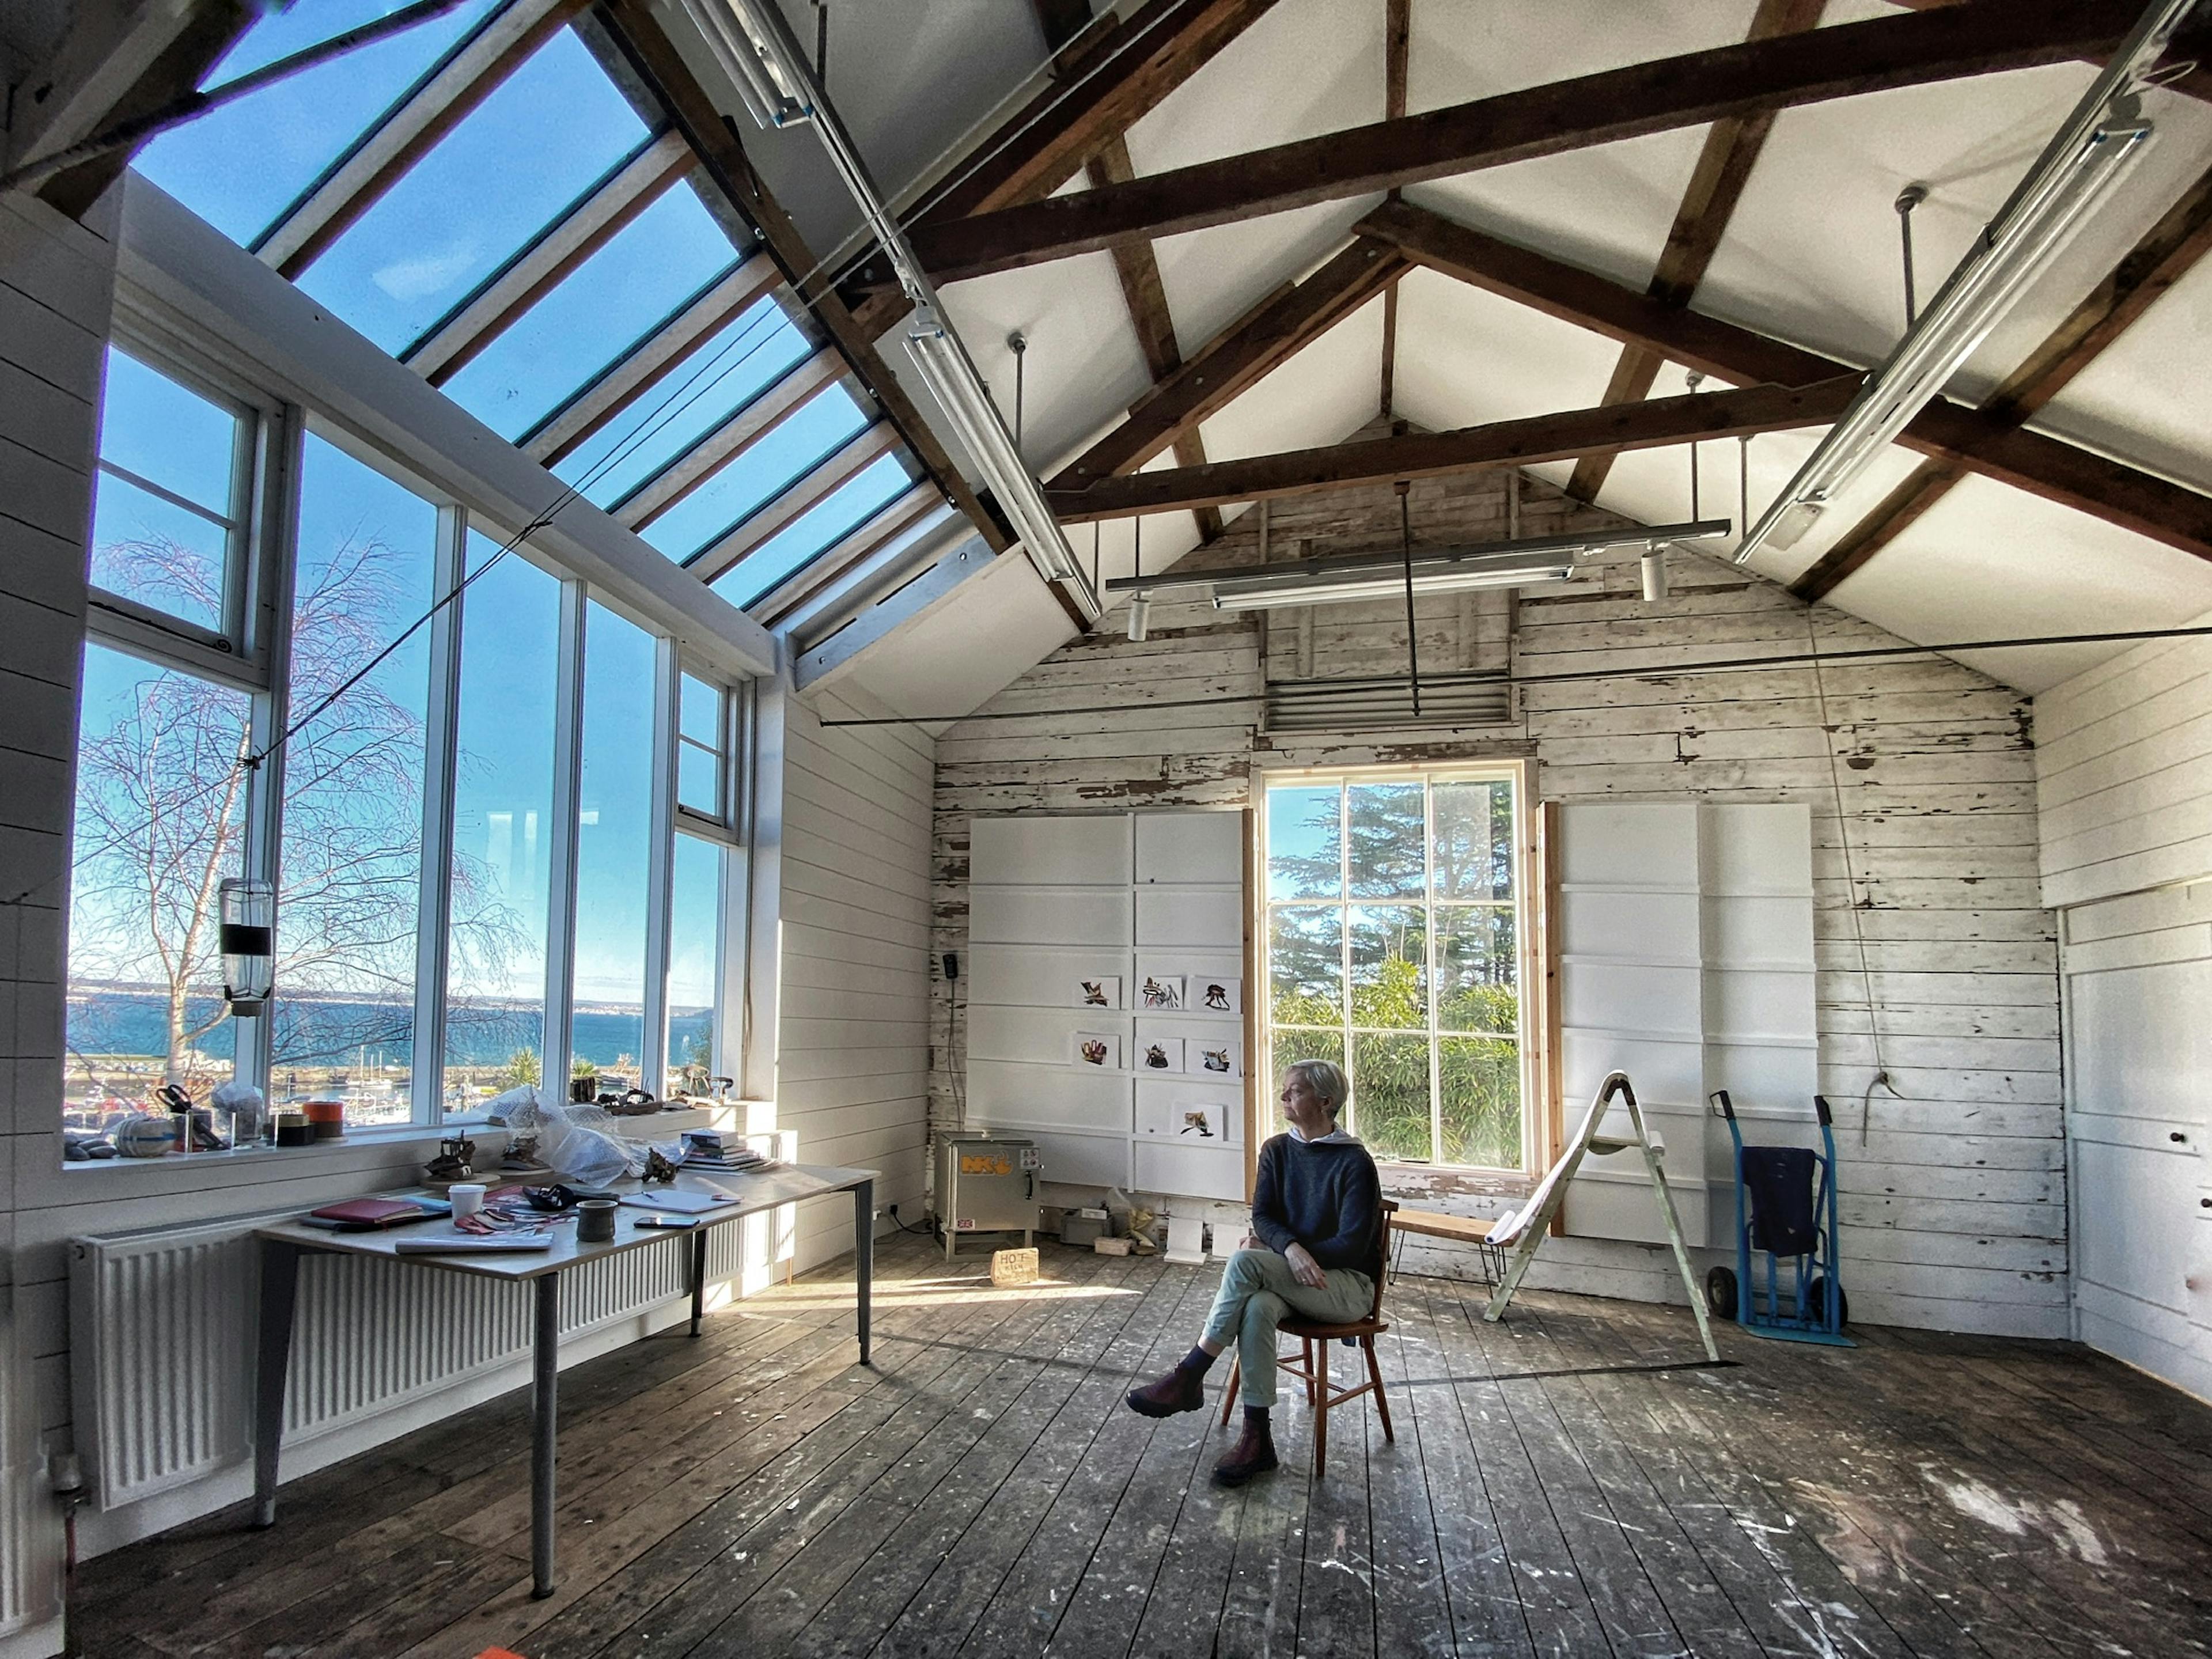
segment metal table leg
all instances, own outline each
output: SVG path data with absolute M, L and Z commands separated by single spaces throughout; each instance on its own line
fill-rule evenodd
M 544 1599 L 555 1593 L 556 1461 L 557 1436 L 558 1309 L 558 1273 L 548 1273 L 532 1280 L 535 1296 L 535 1341 L 533 1388 L 533 1433 L 532 1469 L 532 1547 L 534 1598 Z
M 252 1525 L 265 1528 L 274 1524 L 286 1380 L 294 1324 L 301 1248 L 293 1243 L 265 1239 L 262 1241 L 254 1437 L 254 1502 Z
M 874 1206 L 872 1180 L 863 1180 L 854 1189 L 855 1212 L 855 1275 L 858 1339 L 861 1364 L 871 1364 L 871 1326 Z
M 702 1224 L 696 1227 L 691 1242 L 690 1261 L 690 1280 L 691 1303 L 689 1334 L 694 1339 L 701 1335 L 704 1293 L 707 1281 L 708 1230 Z

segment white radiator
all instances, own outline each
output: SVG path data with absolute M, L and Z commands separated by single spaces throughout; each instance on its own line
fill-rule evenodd
M 252 1231 L 276 1217 L 261 1216 L 72 1240 L 70 1346 L 76 1441 L 95 1504 L 111 1510 L 207 1476 L 249 1457 L 258 1256 Z M 310 1255 L 302 1261 L 287 1400 L 286 1444 L 308 1440 L 526 1356 L 532 1328 L 528 1286 L 362 1257 Z M 562 1274 L 562 1334 L 584 1333 L 641 1313 L 685 1293 L 687 1238 L 676 1234 L 653 1246 L 602 1259 Z M 736 1277 L 745 1223 L 710 1235 L 709 1278 Z
M 44 1480 L 38 1479 L 28 1369 L 19 1351 L 11 1307 L 12 1288 L 0 1284 L 0 1637 L 58 1615 L 59 1609 L 52 1553 L 46 1547 L 56 1528 Z

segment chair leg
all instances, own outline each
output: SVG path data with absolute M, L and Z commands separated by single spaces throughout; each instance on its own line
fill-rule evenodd
M 1310 1339 L 1303 1339 L 1302 1343 L 1302 1365 L 1310 1409 L 1316 1409 L 1316 1391 L 1315 1355 L 1316 1345 Z M 1324 1348 L 1323 1366 L 1325 1370 L 1325 1344 Z
M 1224 1393 L 1221 1418 L 1221 1425 L 1225 1428 L 1229 1423 L 1233 1412 L 1241 1378 L 1241 1359 L 1233 1359 Z
M 1395 1443 L 1395 1436 L 1373 1337 L 1370 1336 L 1362 1340 L 1378 1413 L 1386 1441 Z
M 1328 1424 L 1330 1403 L 1328 1344 L 1325 1340 L 1318 1345 L 1318 1361 L 1313 1367 L 1316 1382 L 1309 1387 L 1314 1389 L 1314 1475 L 1318 1480 L 1325 1470 Z M 1315 1352 L 1315 1345 L 1309 1344 L 1309 1353 Z

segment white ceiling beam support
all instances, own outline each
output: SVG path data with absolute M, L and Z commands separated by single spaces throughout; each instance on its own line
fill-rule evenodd
M 697 296 L 668 323 L 638 343 L 523 438 L 518 446 L 532 459 L 550 466 L 565 458 L 622 412 L 671 366 L 782 283 L 781 274 L 773 258 L 765 252 L 755 254 Z
M 649 628 L 672 637 L 694 659 L 737 678 L 770 677 L 775 671 L 775 641 L 764 629 L 586 500 L 404 366 L 140 176 L 130 174 L 124 201 L 119 298 L 154 327 L 182 333 L 243 376 L 347 428 L 425 485 L 467 508 L 472 516 L 510 532 L 544 517 L 529 542 L 549 560 Z
M 9 169 L 38 161 L 92 137 L 107 125 L 113 112 L 177 42 L 206 0 L 74 0 L 70 21 L 52 58 L 13 88 L 12 124 L 6 134 L 5 163 Z
M 823 640 L 793 653 L 793 682 L 800 690 L 816 687 L 858 659 L 866 650 L 948 597 L 961 586 L 994 564 L 995 557 L 980 538 L 972 535 L 946 552 L 922 573 Z
M 878 459 L 900 447 L 899 434 L 889 421 L 879 419 L 690 560 L 683 568 L 708 584 L 720 578 Z
M 725 465 L 744 453 L 817 396 L 845 376 L 848 369 L 841 353 L 825 347 L 789 370 L 691 447 L 609 508 L 617 520 L 635 530 L 688 496 Z
M 688 144 L 679 135 L 670 131 L 649 141 L 404 352 L 400 359 L 436 386 L 442 386 L 543 296 L 660 197 L 696 164 Z
M 475 32 L 368 131 L 258 240 L 252 251 L 287 278 L 296 278 L 422 155 L 463 120 L 517 67 L 586 6 L 589 0 L 510 0 L 508 4 Z

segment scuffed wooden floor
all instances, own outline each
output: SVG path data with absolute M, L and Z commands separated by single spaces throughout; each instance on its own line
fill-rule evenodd
M 1006 1292 L 904 1237 L 883 1247 L 877 1370 L 852 1364 L 848 1288 L 836 1268 L 710 1320 L 705 1338 L 659 1337 L 563 1375 L 560 1594 L 529 1599 L 526 1401 L 519 1394 L 285 1487 L 279 1528 L 252 1534 L 234 1510 L 88 1564 L 76 1593 L 76 1650 L 103 1659 L 189 1655 L 470 1656 L 496 1643 L 532 1659 L 692 1655 L 936 1656 L 1524 1655 L 2174 1656 L 2212 1646 L 2212 1410 L 2075 1346 L 1867 1329 L 1853 1352 L 1763 1343 L 1724 1328 L 1731 1370 L 1634 1370 L 1696 1355 L 1686 1312 L 1573 1297 L 1527 1296 L 1501 1328 L 1478 1322 L 1479 1300 L 1456 1284 L 1406 1279 L 1392 1288 L 1386 1365 L 1398 1416 L 1395 1447 L 1364 1409 L 1339 1415 L 1327 1480 L 1311 1480 L 1304 1407 L 1278 1412 L 1284 1471 L 1237 1494 L 1205 1479 L 1223 1443 L 1212 1412 L 1153 1424 L 1124 1410 L 1121 1393 L 1185 1352 L 1219 1271 L 1045 1249 L 1054 1285 Z

